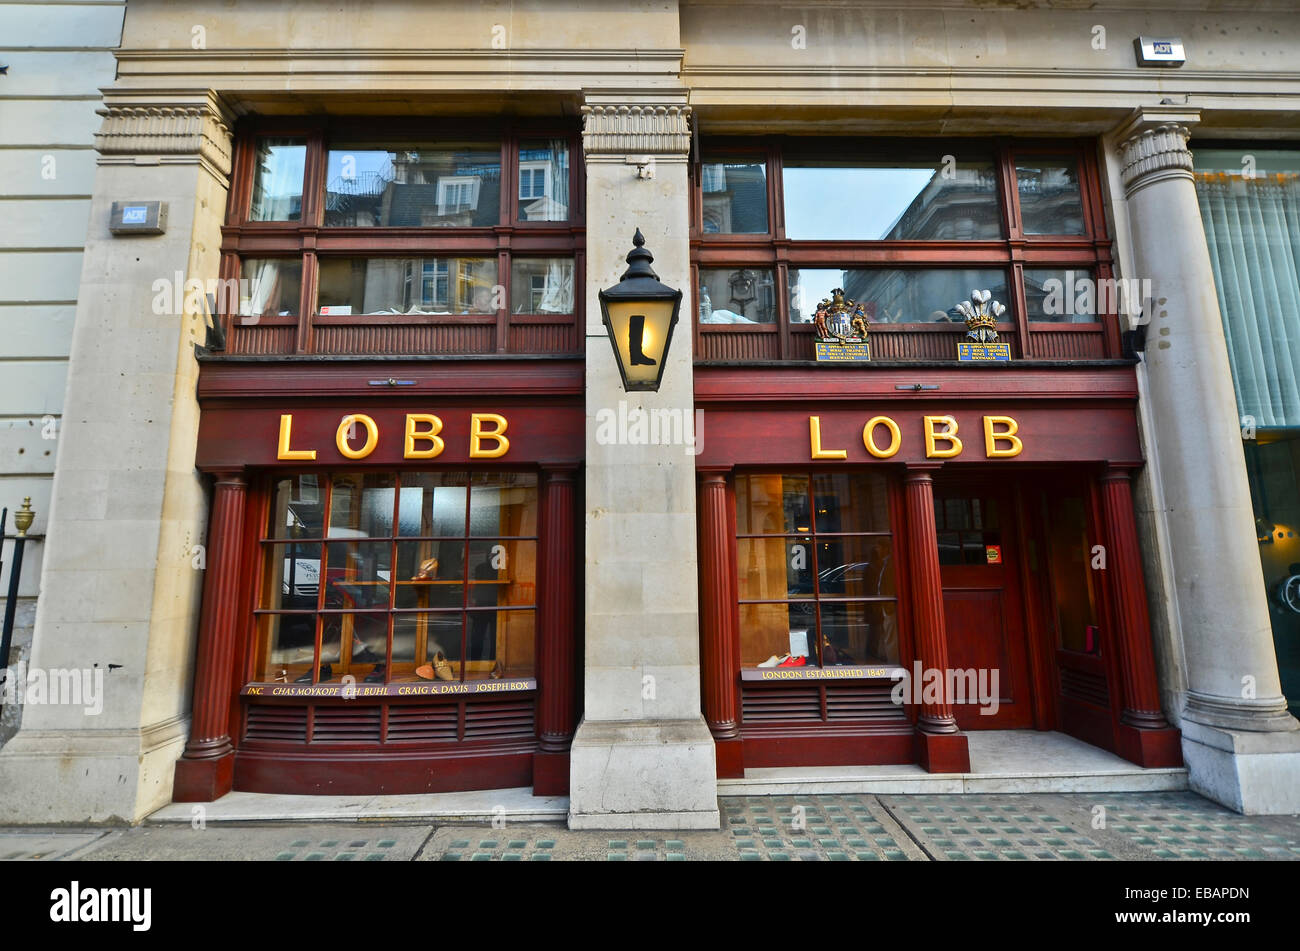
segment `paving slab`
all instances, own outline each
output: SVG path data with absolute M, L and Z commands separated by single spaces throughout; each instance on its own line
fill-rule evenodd
M 261 825 L 213 824 L 199 829 L 178 825 L 144 826 L 113 831 L 75 858 L 97 861 L 403 861 L 412 860 L 433 832 L 432 824 L 374 824 L 346 823 L 278 823 Z

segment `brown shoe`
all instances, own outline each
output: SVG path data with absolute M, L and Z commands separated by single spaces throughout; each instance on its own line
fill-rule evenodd
M 415 670 L 416 675 L 421 678 L 427 680 L 435 680 L 435 675 L 433 665 L 427 664 L 419 667 Z

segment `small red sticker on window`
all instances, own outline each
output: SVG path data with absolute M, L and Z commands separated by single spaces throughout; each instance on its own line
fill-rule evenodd
M 986 548 L 986 560 L 988 564 L 1002 564 L 1002 554 L 1000 545 L 988 545 Z

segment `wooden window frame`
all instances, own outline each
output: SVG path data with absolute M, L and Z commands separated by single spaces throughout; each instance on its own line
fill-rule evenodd
M 1113 279 L 1112 241 L 1107 232 L 1095 139 L 919 139 L 919 146 L 939 154 L 984 152 L 994 161 L 1004 237 L 994 240 L 790 240 L 785 231 L 783 179 L 785 155 L 808 150 L 808 140 L 773 137 L 709 137 L 691 158 L 691 281 L 699 300 L 700 268 L 752 267 L 774 269 L 777 292 L 777 322 L 772 325 L 700 324 L 697 310 L 693 317 L 697 362 L 710 363 L 710 336 L 769 335 L 774 343 L 766 345 L 774 362 L 808 362 L 795 352 L 811 351 L 811 324 L 791 323 L 790 270 L 820 267 L 979 267 L 1003 269 L 1007 277 L 1009 319 L 999 324 L 999 331 L 1013 338 L 1013 356 L 1018 359 L 1111 359 L 1121 357 L 1119 317 L 1113 304 L 1090 323 L 1031 322 L 1027 319 L 1023 272 L 1026 267 L 1088 269 L 1098 281 Z M 703 232 L 702 164 L 704 156 L 759 153 L 766 155 L 768 191 L 768 232 L 764 234 L 720 234 Z M 1025 235 L 1022 230 L 1015 171 L 1018 158 L 1039 155 L 1069 155 L 1077 160 L 1085 233 L 1081 235 Z M 850 139 L 829 137 L 818 141 L 818 154 L 830 159 L 857 159 L 883 157 L 918 148 L 918 139 Z M 870 335 L 897 335 L 917 339 L 934 334 L 954 334 L 953 326 L 929 323 L 873 323 Z M 1086 357 L 1068 355 L 1086 351 Z
M 344 117 L 279 119 L 256 117 L 243 120 L 236 127 L 231 185 L 221 247 L 223 280 L 238 280 L 243 258 L 301 258 L 303 271 L 298 317 L 267 316 L 244 322 L 237 313 L 220 313 L 230 338 L 252 328 L 293 328 L 293 339 L 236 352 L 289 354 L 338 353 L 335 349 L 318 349 L 317 328 L 347 327 L 375 341 L 364 353 L 411 353 L 406 350 L 384 350 L 383 336 L 388 328 L 445 326 L 451 332 L 468 327 L 492 328 L 489 353 L 500 356 L 543 352 L 574 356 L 581 352 L 578 323 L 585 308 L 585 172 L 579 130 L 561 121 L 492 121 L 431 118 L 348 118 Z M 501 186 L 499 215 L 494 225 L 471 227 L 328 227 L 323 224 L 325 173 L 332 140 L 361 138 L 382 141 L 386 139 L 496 140 L 500 145 Z M 495 315 L 319 315 L 317 308 L 319 260 L 331 258 L 428 258 L 437 256 L 496 257 L 498 281 L 505 289 L 505 300 Z M 265 137 L 304 138 L 306 149 L 301 221 L 251 221 L 249 217 L 254 181 L 257 140 Z M 569 149 L 569 219 L 565 221 L 518 221 L 518 149 L 521 139 L 564 139 Z M 573 312 L 569 314 L 511 314 L 511 261 L 516 257 L 572 259 L 574 266 Z M 559 349 L 539 350 L 511 342 L 517 328 L 551 328 L 553 340 L 567 340 Z M 435 352 L 454 355 L 455 349 Z

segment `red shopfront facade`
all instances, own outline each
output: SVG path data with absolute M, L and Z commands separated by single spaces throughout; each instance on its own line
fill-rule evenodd
M 718 749 L 719 776 L 742 777 L 745 768 L 917 763 L 932 771 L 968 771 L 967 730 L 1058 729 L 1147 767 L 1180 764 L 1179 738 L 1161 713 L 1130 487 L 1143 462 L 1138 436 L 1136 356 L 1123 345 L 1120 316 L 1137 302 L 1116 293 L 1095 142 L 1087 140 L 851 139 L 811 137 L 706 138 L 693 166 L 692 257 L 695 286 L 695 406 L 704 412 L 698 493 L 703 706 Z M 838 366 L 814 362 L 814 315 L 839 294 L 868 317 L 871 361 Z M 995 328 L 1011 359 L 997 364 L 958 363 L 958 342 L 966 337 L 960 302 L 987 293 L 1002 303 Z
M 584 240 L 581 149 L 571 122 L 322 117 L 247 118 L 238 125 L 216 314 L 221 330 L 199 354 L 197 468 L 213 479 L 190 740 L 176 768 L 174 799 L 206 802 L 230 790 L 327 794 L 411 793 L 527 786 L 544 795 L 568 791 L 568 747 L 577 722 L 583 435 L 583 364 L 577 318 L 583 307 Z

